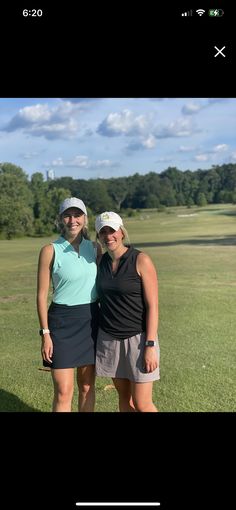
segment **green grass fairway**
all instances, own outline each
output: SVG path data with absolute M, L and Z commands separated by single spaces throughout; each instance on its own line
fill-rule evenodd
M 236 206 L 222 204 L 200 208 L 170 208 L 161 213 L 149 210 L 125 221 L 131 241 L 137 248 L 146 252 L 151 256 L 157 268 L 159 280 L 159 307 L 160 315 L 159 330 L 161 353 L 161 380 L 154 383 L 154 401 L 160 412 L 236 412 L 236 352 L 235 348 L 236 326 L 236 316 L 235 312 L 236 292 L 235 262 L 236 258 Z M 50 412 L 53 391 L 50 373 L 39 370 L 41 366 L 39 327 L 36 309 L 36 277 L 38 254 L 41 247 L 52 239 L 26 238 L 0 242 L 1 273 L 0 278 L 0 320 L 1 342 L 0 373 L 0 411 L 27 411 Z M 118 408 L 117 393 L 111 386 L 111 379 L 97 378 L 96 387 L 96 411 L 116 412 Z M 77 389 L 72 410 L 76 411 Z

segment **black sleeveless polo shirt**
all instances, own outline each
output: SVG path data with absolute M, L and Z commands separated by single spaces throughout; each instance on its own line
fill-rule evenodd
M 146 330 L 146 312 L 141 279 L 136 270 L 136 259 L 140 251 L 129 246 L 127 251 L 122 256 L 119 261 L 119 265 L 117 270 L 113 275 L 112 270 L 112 260 L 107 252 L 103 255 L 98 269 L 97 280 L 97 290 L 101 308 L 100 317 L 100 325 L 101 329 L 116 338 L 121 339 L 128 338 Z

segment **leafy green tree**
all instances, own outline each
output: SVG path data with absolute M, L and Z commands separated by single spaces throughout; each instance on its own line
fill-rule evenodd
M 181 192 L 180 192 L 176 194 L 177 205 L 178 205 L 182 206 L 186 204 L 185 198 L 183 193 Z
M 190 196 L 187 200 L 187 203 L 186 204 L 188 208 L 191 208 L 194 204 L 194 202 L 192 198 Z
M 196 198 L 196 204 L 201 207 L 207 205 L 207 201 L 204 193 L 200 192 L 199 192 Z
M 157 196 L 153 194 L 150 194 L 148 200 L 148 208 L 158 208 L 160 206 L 160 202 Z
M 28 235 L 32 233 L 33 219 L 33 210 L 32 212 L 33 197 L 26 174 L 21 168 L 9 163 L 4 163 L 0 165 L 0 231 L 9 239 L 17 235 Z
M 110 178 L 108 182 L 107 189 L 108 193 L 114 202 L 116 207 L 116 210 L 120 211 L 121 207 L 122 204 L 126 197 L 128 193 L 127 183 L 127 179 L 125 178 Z
M 33 233 L 32 229 L 33 225 L 32 209 L 30 208 L 18 199 L 17 201 L 13 203 L 10 197 L 5 196 L 0 197 L 0 231 L 4 234 L 7 239 L 11 239 L 19 235 L 29 235 Z
M 5 162 L 4 163 L 0 163 L 0 173 L 3 174 L 13 175 L 26 183 L 28 182 L 27 179 L 27 175 L 23 170 L 22 168 L 11 163 Z
M 47 193 L 48 187 L 47 182 L 45 182 L 42 173 L 38 172 L 37 172 L 32 175 L 30 184 L 30 188 L 32 192 L 33 196 L 33 206 L 34 218 L 36 219 L 40 218 L 40 211 L 42 207 L 42 203 L 44 202 L 46 193 Z
M 127 189 L 127 193 L 126 197 L 122 203 L 122 208 L 135 208 L 135 194 L 139 186 L 143 176 L 141 176 L 137 173 L 134 173 L 136 174 L 127 177 L 126 180 Z
M 106 210 L 112 210 L 114 205 L 112 200 L 107 191 L 107 187 L 105 182 L 101 179 L 92 180 L 92 178 L 89 182 L 89 194 L 85 203 L 93 212 L 93 213 L 98 214 Z
M 57 220 L 60 203 L 66 198 L 71 197 L 70 191 L 63 188 L 54 188 L 49 190 L 47 194 L 43 203 L 43 209 L 40 210 L 40 223 L 36 222 L 35 225 L 36 228 L 41 229 L 41 233 L 49 235 L 51 233 L 57 231 L 56 220 Z
M 172 185 L 173 188 L 176 193 L 177 194 L 182 192 L 183 176 L 183 172 L 179 170 L 175 167 L 169 167 L 168 169 L 161 173 L 161 177 L 163 178 L 166 177 L 171 181 Z
M 176 204 L 176 199 L 175 192 L 173 188 L 172 183 L 170 179 L 164 175 L 165 176 L 161 178 L 160 189 L 159 195 L 161 204 L 168 206 L 175 206 Z

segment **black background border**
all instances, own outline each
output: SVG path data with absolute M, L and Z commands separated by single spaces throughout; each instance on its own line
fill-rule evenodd
M 177 413 L 139 414 L 99 413 L 91 414 L 15 413 L 1 413 L 2 441 L 5 445 L 5 452 L 2 456 L 2 498 L 6 498 L 10 507 L 16 504 L 26 509 L 33 507 L 75 509 L 75 501 L 161 501 L 161 509 L 188 508 L 226 508 L 233 496 L 233 472 L 231 461 L 235 456 L 235 413 Z M 1 36 L 4 46 L 0 87 L 1 97 L 235 97 L 235 88 L 233 75 L 234 43 L 231 22 L 234 17 L 232 11 L 219 34 L 203 30 L 193 44 L 196 32 L 188 21 L 188 29 L 182 20 L 177 21 L 170 10 L 137 7 L 130 11 L 124 6 L 107 7 L 105 15 L 97 6 L 86 12 L 69 5 L 49 11 L 44 23 L 19 17 L 19 11 L 5 7 Z M 211 61 L 210 49 L 212 42 L 224 44 L 225 40 L 231 45 L 231 62 Z M 206 57 L 195 51 L 198 46 L 207 49 Z

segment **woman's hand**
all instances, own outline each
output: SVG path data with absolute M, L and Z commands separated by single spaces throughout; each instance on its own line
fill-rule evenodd
M 158 355 L 156 350 L 155 347 L 150 347 L 146 346 L 144 352 L 144 368 L 145 368 L 147 373 L 153 372 L 158 366 L 159 362 L 158 361 Z
M 50 334 L 46 333 L 42 338 L 41 352 L 43 360 L 48 362 L 51 363 L 52 363 L 53 347 L 53 343 Z

